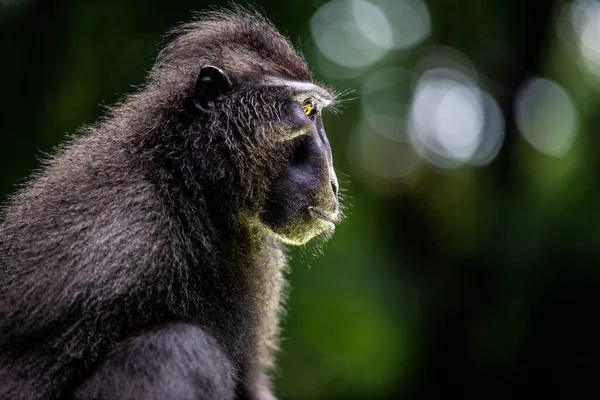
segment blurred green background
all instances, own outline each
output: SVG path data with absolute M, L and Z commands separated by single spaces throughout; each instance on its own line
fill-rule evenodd
M 304 52 L 318 79 L 348 92 L 341 115 L 326 115 L 325 123 L 349 208 L 348 217 L 322 252 L 313 246 L 293 251 L 292 286 L 276 383 L 277 394 L 284 399 L 441 399 L 450 395 L 465 398 L 600 398 L 600 325 L 596 322 L 600 297 L 600 216 L 598 204 L 600 185 L 600 2 L 588 0 L 570 2 L 461 0 L 259 0 L 255 2 Z M 165 31 L 199 11 L 225 2 L 134 0 L 0 0 L 0 199 L 5 199 L 65 135 L 101 116 L 104 108 L 141 84 L 156 55 Z

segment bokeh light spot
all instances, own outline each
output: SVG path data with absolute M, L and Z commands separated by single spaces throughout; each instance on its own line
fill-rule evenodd
M 436 68 L 424 73 L 417 83 L 408 121 L 408 128 L 413 145 L 420 155 L 435 165 L 445 168 L 453 168 L 461 165 L 468 161 L 475 153 L 481 144 L 484 122 L 484 106 L 478 89 L 474 82 L 460 72 L 446 68 Z
M 393 27 L 393 48 L 399 50 L 407 49 L 420 43 L 429 36 L 431 29 L 430 15 L 426 5 L 420 0 L 379 0 L 376 3 L 383 11 Z
M 574 30 L 578 38 L 578 46 L 584 68 L 595 78 L 600 80 L 600 2 L 591 0 L 578 0 L 571 7 L 571 22 Z
M 515 106 L 515 113 L 517 126 L 524 139 L 537 150 L 549 156 L 558 157 L 564 156 L 571 147 L 577 131 L 578 119 L 576 108 L 566 90 L 556 83 L 547 79 L 535 78 L 526 83 L 519 93 Z
M 329 60 L 343 67 L 350 68 L 360 68 L 373 64 L 382 58 L 393 45 L 393 29 L 385 14 L 378 6 L 364 0 L 335 0 L 322 5 L 313 16 L 310 23 L 312 36 L 319 51 Z

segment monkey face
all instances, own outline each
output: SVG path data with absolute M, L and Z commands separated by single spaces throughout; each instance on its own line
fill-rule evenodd
M 333 166 L 331 149 L 322 123 L 319 100 L 312 97 L 298 96 L 285 107 L 287 118 L 283 123 L 287 129 L 281 129 L 286 138 L 284 145 L 286 149 L 287 159 L 280 173 L 272 180 L 264 209 L 260 216 L 262 223 L 281 238 L 285 243 L 300 245 L 318 235 L 332 233 L 340 217 L 338 194 L 338 182 Z M 291 132 L 299 132 L 295 137 Z
M 247 156 L 253 162 L 246 162 L 246 166 L 256 163 L 257 157 L 264 153 L 267 145 L 270 153 L 276 153 L 277 162 L 269 162 L 257 168 L 265 173 L 259 177 L 247 179 L 244 183 L 250 187 L 255 180 L 267 181 L 266 190 L 257 211 L 260 223 L 286 243 L 300 245 L 319 235 L 330 235 L 341 218 L 338 197 L 338 181 L 333 168 L 332 153 L 321 118 L 321 110 L 332 102 L 332 97 L 325 89 L 310 82 L 291 81 L 272 77 L 248 84 L 244 87 L 232 90 L 232 82 L 224 71 L 214 66 L 206 66 L 200 71 L 195 90 L 195 104 L 203 113 L 229 121 L 236 121 L 235 126 L 240 129 L 239 137 L 253 138 L 255 131 L 267 132 L 266 136 L 259 136 L 257 147 L 263 149 L 257 153 L 254 147 L 249 147 Z M 224 125 L 216 120 L 208 124 L 212 126 Z

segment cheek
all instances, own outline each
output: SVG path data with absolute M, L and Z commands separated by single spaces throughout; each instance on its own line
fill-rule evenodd
M 296 207 L 303 206 L 307 207 L 311 205 L 315 195 L 322 183 L 327 165 L 324 161 L 323 155 L 313 137 L 306 135 L 295 139 L 289 153 L 288 162 L 283 171 L 277 183 L 280 193 L 295 202 Z
M 305 179 L 300 179 L 299 175 L 293 171 L 283 175 L 282 178 L 270 193 L 268 200 L 261 216 L 261 222 L 286 243 L 296 245 L 300 245 L 305 243 L 313 237 L 321 233 L 324 228 L 318 226 L 317 222 L 311 216 L 308 207 L 312 205 L 312 199 L 310 186 Z
M 273 227 L 287 225 L 295 221 L 301 220 L 305 217 L 308 217 L 308 208 L 311 204 L 311 197 L 312 187 L 307 175 L 294 168 L 288 166 L 278 179 L 272 184 L 264 209 L 262 221 Z

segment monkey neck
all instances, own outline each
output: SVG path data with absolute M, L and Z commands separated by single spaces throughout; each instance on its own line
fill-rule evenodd
M 245 229 L 247 244 L 252 250 L 243 254 L 238 253 L 237 265 L 238 271 L 246 284 L 245 288 L 248 301 L 248 312 L 256 316 L 256 320 L 252 321 L 249 338 L 252 342 L 249 348 L 254 349 L 254 354 L 250 354 L 249 373 L 263 373 L 270 370 L 274 367 L 275 355 L 279 345 L 279 338 L 280 328 L 279 321 L 287 290 L 287 283 L 285 277 L 287 263 L 284 244 L 274 235 L 259 227 L 253 226 Z
M 224 268 L 231 274 L 234 294 L 239 300 L 238 304 L 240 316 L 237 320 L 244 322 L 234 327 L 240 334 L 241 351 L 236 357 L 242 369 L 242 373 L 248 375 L 265 373 L 274 367 L 274 357 L 279 341 L 279 319 L 285 299 L 286 287 L 285 273 L 287 268 L 285 247 L 280 240 L 264 228 L 256 224 L 242 223 L 238 218 L 238 224 L 218 233 L 223 236 L 223 247 L 221 254 L 226 254 Z

